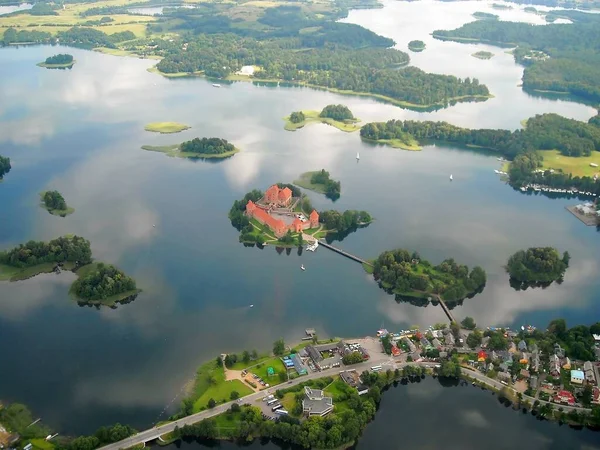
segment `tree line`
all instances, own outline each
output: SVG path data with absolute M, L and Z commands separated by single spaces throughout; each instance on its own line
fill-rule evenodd
M 184 142 L 181 144 L 180 151 L 193 153 L 215 155 L 234 151 L 235 147 L 225 139 L 217 138 L 207 138 L 195 138 L 189 141 Z
M 36 241 L 31 240 L 25 244 L 20 244 L 16 247 L 10 250 L 4 252 L 0 252 L 0 263 L 15 267 L 22 268 L 35 266 L 44 263 L 77 262 L 81 265 L 90 264 L 92 255 L 89 241 L 79 236 L 63 236 L 48 242 Z
M 76 280 L 71 287 L 71 292 L 81 299 L 92 301 L 103 300 L 115 295 L 136 290 L 136 283 L 134 279 L 124 274 L 124 272 L 109 264 L 98 263 L 95 268 Z
M 435 267 L 428 261 L 420 258 L 420 255 L 416 252 L 411 253 L 403 249 L 397 249 L 392 251 L 386 251 L 380 254 L 374 263 L 373 275 L 381 287 L 387 291 L 402 295 L 409 295 L 414 292 L 432 295 L 440 295 L 446 302 L 454 303 L 483 290 L 486 283 L 486 273 L 481 267 L 475 266 L 470 273 L 467 266 L 456 263 L 453 259 L 447 259 Z
M 334 120 L 341 121 L 354 120 L 354 116 L 348 107 L 340 104 L 336 105 L 331 105 L 325 106 L 319 115 L 319 117 L 326 118 L 330 118 Z
M 52 191 L 46 191 L 43 196 L 43 201 L 46 207 L 53 210 L 66 210 L 67 206 L 66 202 L 62 195 L 58 191 L 54 190 Z
M 336 210 L 326 210 L 319 213 L 319 222 L 324 223 L 326 230 L 334 230 L 342 234 L 346 232 L 368 224 L 373 220 L 369 213 L 365 211 L 349 210 L 344 211 L 343 213 Z
M 10 158 L 1 156 L 0 154 L 0 181 L 11 169 L 11 167 Z
M 116 48 L 116 44 L 123 41 L 135 39 L 136 35 L 129 31 L 118 32 L 111 35 L 108 35 L 101 31 L 93 28 L 77 26 L 65 31 L 60 31 L 54 36 L 47 32 L 24 30 L 17 31 L 13 26 L 6 29 L 0 42 L 5 45 L 24 43 L 48 43 L 55 44 L 59 42 L 63 45 L 92 49 L 90 48 L 101 47 Z

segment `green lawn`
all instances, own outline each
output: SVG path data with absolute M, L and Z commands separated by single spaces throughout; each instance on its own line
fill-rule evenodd
M 544 150 L 539 152 L 544 157 L 542 169 L 550 169 L 559 170 L 565 173 L 570 173 L 574 176 L 587 176 L 591 177 L 600 172 L 600 152 L 596 151 L 592 152 L 591 156 L 574 157 L 564 156 L 557 150 Z M 590 163 L 598 164 L 599 167 L 594 167 L 590 166 Z
M 283 363 L 279 357 L 273 357 L 268 359 L 249 369 L 248 371 L 259 376 L 262 380 L 271 385 L 275 385 L 282 382 L 279 378 L 279 373 L 286 373 L 287 371 Z M 266 374 L 269 367 L 273 368 L 276 374 L 270 377 Z
M 35 449 L 44 450 L 50 450 L 54 449 L 54 445 L 50 442 L 42 438 L 35 438 L 37 439 L 32 439 L 30 442 L 33 446 Z
M 143 145 L 142 148 L 144 150 L 164 153 L 170 157 L 176 157 L 196 159 L 196 158 L 211 159 L 222 159 L 230 157 L 239 152 L 240 150 L 236 148 L 232 151 L 218 154 L 207 154 L 191 152 L 180 152 L 180 144 L 172 144 L 174 145 L 157 146 L 147 145 Z
M 217 366 L 214 360 L 204 364 L 198 369 L 191 396 L 194 400 L 194 413 L 207 408 L 208 401 L 212 398 L 218 403 L 230 401 L 230 393 L 236 390 L 241 398 L 242 397 L 250 394 L 254 391 L 239 380 L 226 381 L 222 365 Z
M 412 151 L 420 151 L 421 148 L 418 142 L 414 138 L 406 136 L 408 137 L 404 140 L 398 139 L 383 139 L 375 140 L 363 138 L 362 139 L 367 142 L 382 144 L 395 148 Z
M 310 171 L 301 174 L 299 179 L 293 181 L 293 184 L 306 189 L 311 190 L 318 193 L 325 194 L 326 190 L 324 184 L 315 184 L 310 181 L 313 175 L 318 173 L 321 171 Z
M 319 117 L 320 112 L 312 110 L 303 110 L 302 112 L 305 117 L 304 121 L 298 123 L 294 123 L 289 120 L 290 116 L 286 116 L 284 119 L 286 123 L 284 127 L 286 131 L 295 131 L 311 123 L 324 123 L 333 126 L 341 131 L 352 132 L 359 130 L 361 127 L 357 123 L 361 121 L 357 119 L 343 121 L 339 121 L 329 118 L 325 118 Z
M 157 132 L 163 134 L 177 133 L 191 128 L 190 126 L 181 123 L 175 122 L 154 122 L 146 125 L 144 129 L 150 132 Z

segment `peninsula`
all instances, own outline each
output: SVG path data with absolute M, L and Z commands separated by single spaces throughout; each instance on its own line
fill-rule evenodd
M 417 252 L 411 253 L 403 248 L 391 251 L 386 251 L 380 254 L 373 264 L 373 276 L 381 288 L 400 297 L 424 299 L 428 300 L 441 298 L 448 304 L 457 303 L 482 291 L 486 283 L 486 273 L 481 267 L 477 266 L 469 273 L 468 267 L 457 263 L 452 259 L 444 260 L 441 264 L 434 266 L 428 261 L 421 258 Z
M 408 43 L 408 47 L 410 51 L 417 52 L 421 52 L 426 49 L 426 45 L 423 41 L 419 40 L 413 40 Z
M 171 157 L 177 157 L 195 159 L 224 159 L 232 156 L 240 151 L 226 140 L 219 138 L 193 138 L 195 139 L 178 144 L 163 146 L 159 146 L 143 145 L 142 149 L 150 151 L 161 152 Z
M 153 122 L 146 125 L 144 129 L 150 132 L 154 132 L 162 134 L 169 134 L 176 133 L 192 128 L 189 126 L 181 123 L 175 122 Z
M 412 151 L 422 150 L 418 141 L 411 135 L 398 126 L 398 121 L 392 120 L 387 122 L 378 122 L 368 123 L 361 128 L 360 135 L 362 140 L 368 142 L 386 145 L 395 148 Z
M 549 247 L 538 247 L 519 251 L 512 255 L 507 262 L 506 269 L 512 280 L 520 283 L 521 289 L 531 286 L 541 285 L 545 286 L 555 281 L 561 281 L 567 268 L 569 267 L 570 256 L 568 252 L 564 252 L 561 257 L 556 249 Z
M 43 62 L 37 64 L 37 66 L 52 69 L 59 69 L 72 68 L 76 61 L 74 60 L 72 55 L 68 54 L 59 54 L 49 57 Z
M 293 183 L 298 186 L 316 192 L 324 194 L 328 198 L 335 201 L 340 197 L 341 191 L 341 182 L 331 179 L 329 172 L 322 169 L 320 171 L 306 172 L 301 174 L 299 179 L 293 181 Z
M 50 213 L 50 214 L 62 217 L 72 214 L 75 210 L 67 205 L 65 200 L 61 194 L 58 191 L 55 190 L 51 191 L 45 191 L 40 194 L 41 200 L 40 205 Z
M 126 303 L 133 300 L 141 290 L 137 288 L 135 280 L 127 275 L 123 272 L 112 265 L 100 263 L 93 263 L 77 269 L 75 272 L 79 278 L 72 283 L 69 293 L 81 304 L 94 305 L 102 305 L 114 308 L 119 303 Z
M 290 115 L 284 118 L 286 123 L 284 128 L 288 131 L 294 131 L 312 123 L 324 123 L 333 126 L 341 131 L 350 132 L 359 130 L 360 126 L 356 124 L 361 121 L 353 116 L 351 111 L 344 105 L 327 105 L 321 112 L 309 110 L 292 112 Z

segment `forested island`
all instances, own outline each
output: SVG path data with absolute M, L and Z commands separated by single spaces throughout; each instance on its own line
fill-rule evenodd
M 217 138 L 193 138 L 195 139 L 178 144 L 163 146 L 157 146 L 145 145 L 141 148 L 145 150 L 160 152 L 167 154 L 167 156 L 188 158 L 195 159 L 221 159 L 229 157 L 240 151 L 225 139 Z
M 319 221 L 323 223 L 324 227 L 327 231 L 325 238 L 326 242 L 341 241 L 350 234 L 361 228 L 367 227 L 374 220 L 367 211 L 350 210 L 346 210 L 342 212 L 335 210 L 327 210 L 320 213 Z
M 328 198 L 335 201 L 340 197 L 341 191 L 341 182 L 331 179 L 329 172 L 322 168 L 320 171 L 308 172 L 301 174 L 299 179 L 294 180 L 294 184 L 303 188 L 311 190 L 319 193 L 323 193 Z
M 392 120 L 387 122 L 376 122 L 368 123 L 361 128 L 360 135 L 363 141 L 381 144 L 405 150 L 410 150 L 412 151 L 421 150 L 419 143 L 413 136 L 403 131 L 402 126 L 398 126 L 397 121 Z
M 467 266 L 458 264 L 452 259 L 444 260 L 441 264 L 434 266 L 428 261 L 421 258 L 417 252 L 411 253 L 403 248 L 391 251 L 386 251 L 380 254 L 373 264 L 372 273 L 379 286 L 389 293 L 401 298 L 409 298 L 425 299 L 429 301 L 441 298 L 449 305 L 457 303 L 482 291 L 486 283 L 486 273 L 481 267 L 475 266 L 470 273 Z
M 53 56 L 49 57 L 43 62 L 36 65 L 47 68 L 72 68 L 76 61 L 74 60 L 72 55 L 68 54 L 58 54 Z
M 10 160 L 8 157 L 4 157 L 0 154 L 0 182 L 3 178 L 5 174 L 6 175 L 11 169 L 11 165 Z
M 63 236 L 48 242 L 36 241 L 30 241 L 7 251 L 0 252 L 0 280 L 8 280 L 15 281 L 30 278 L 41 273 L 52 273 L 58 265 L 66 270 L 72 270 L 78 267 L 88 264 L 93 260 L 89 241 L 79 236 Z
M 525 250 L 521 250 L 512 255 L 507 262 L 506 269 L 511 278 L 511 285 L 518 289 L 523 290 L 529 287 L 541 286 L 545 287 L 555 281 L 561 282 L 565 272 L 569 265 L 570 257 L 569 252 L 563 252 L 562 258 L 557 250 L 551 247 L 538 247 Z
M 491 13 L 489 13 L 477 11 L 472 14 L 472 16 L 478 19 L 491 20 L 498 20 L 499 16 Z
M 600 127 L 554 114 L 541 114 L 527 120 L 525 129 L 515 131 L 487 129 L 472 130 L 455 126 L 445 122 L 392 120 L 385 123 L 368 123 L 361 128 L 360 134 L 363 139 L 387 144 L 395 142 L 412 142 L 414 146 L 431 141 L 436 142 L 457 144 L 477 148 L 483 148 L 494 151 L 507 158 L 513 160 L 509 168 L 509 180 L 512 186 L 519 187 L 534 184 L 567 189 L 575 188 L 580 191 L 593 193 L 600 192 L 600 184 L 591 176 L 575 176 L 565 170 L 561 172 L 560 164 L 552 163 L 556 171 L 542 170 L 544 158 L 543 153 L 552 149 L 557 150 L 566 157 L 578 157 L 589 156 L 600 150 Z
M 192 128 L 187 125 L 181 123 L 175 122 L 154 122 L 147 124 L 144 128 L 145 130 L 151 132 L 156 132 L 162 134 L 167 134 L 176 133 Z
M 45 191 L 40 194 L 42 201 L 41 206 L 45 208 L 50 214 L 59 216 L 64 217 L 74 212 L 74 208 L 68 207 L 64 198 L 58 191 L 55 190 L 51 191 Z
M 284 118 L 286 123 L 284 128 L 289 131 L 294 131 L 311 123 L 325 123 L 334 127 L 342 131 L 352 132 L 361 128 L 356 123 L 361 121 L 354 116 L 347 106 L 341 105 L 327 105 L 321 112 L 309 110 L 292 112 L 290 115 Z
M 426 49 L 426 45 L 423 41 L 419 40 L 413 40 L 408 43 L 408 47 L 410 51 L 416 52 L 420 52 Z
M 124 272 L 109 264 L 97 263 L 93 263 L 80 268 L 76 272 L 78 279 L 71 284 L 70 292 L 77 300 L 79 304 L 96 305 L 103 305 L 115 308 L 117 303 L 127 303 L 133 300 L 140 291 L 137 287 L 134 279 L 128 276 Z
M 486 51 L 479 51 L 477 52 L 472 54 L 473 57 L 484 60 L 488 60 L 492 58 L 494 55 L 493 53 Z
M 523 88 L 543 92 L 551 92 L 568 93 L 579 97 L 588 102 L 600 102 L 600 59 L 596 44 L 598 40 L 597 30 L 600 29 L 600 17 L 596 14 L 587 14 L 579 11 L 561 10 L 560 17 L 572 20 L 574 24 L 553 24 L 545 26 L 535 26 L 530 24 L 504 21 L 478 21 L 466 24 L 455 30 L 435 30 L 433 36 L 438 39 L 472 43 L 476 41 L 500 46 L 517 47 L 513 53 L 516 61 L 524 65 Z M 532 50 L 548 56 L 539 57 L 531 53 Z

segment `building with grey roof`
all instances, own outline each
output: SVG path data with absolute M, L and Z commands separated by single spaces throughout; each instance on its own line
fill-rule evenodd
M 305 397 L 302 401 L 303 411 L 307 416 L 325 416 L 333 410 L 333 398 L 325 396 L 323 390 L 312 389 L 306 385 L 304 389 L 305 393 Z

